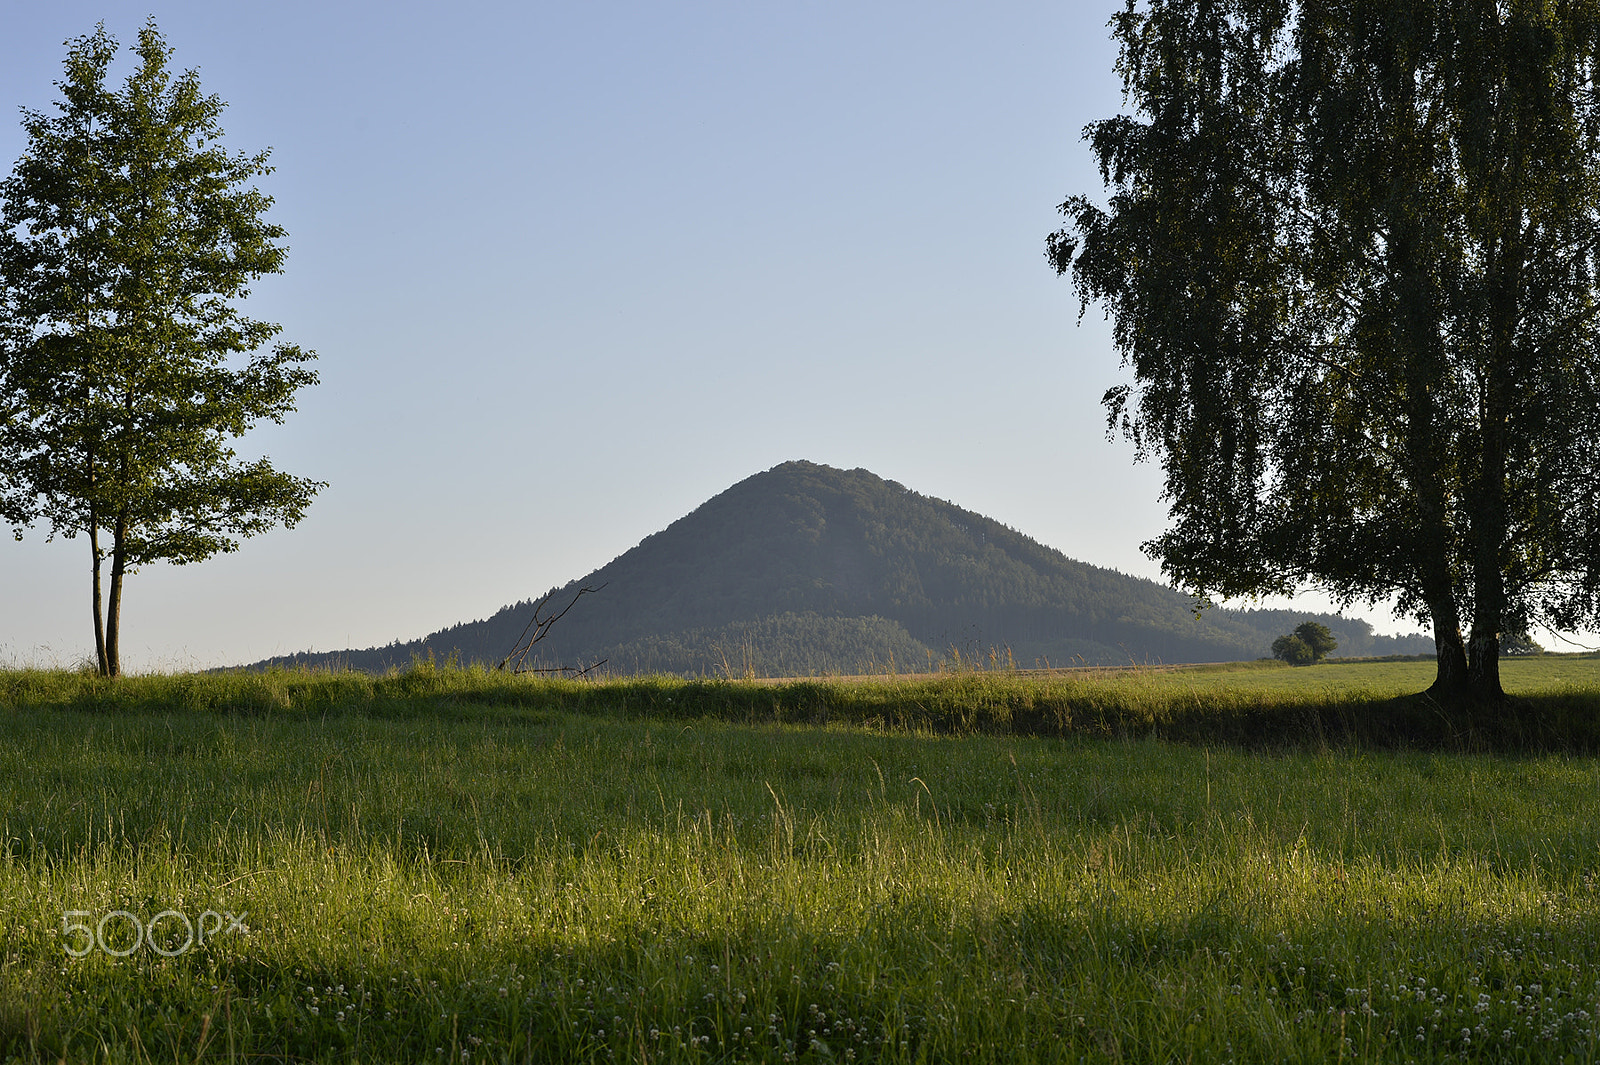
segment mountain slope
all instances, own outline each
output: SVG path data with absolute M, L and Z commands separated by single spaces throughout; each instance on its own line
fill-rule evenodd
M 1189 597 L 1153 582 L 1078 562 L 999 523 L 859 469 L 844 471 L 805 462 L 789 462 L 742 481 L 588 576 L 553 591 L 552 606 L 559 610 L 583 587 L 606 587 L 581 599 L 538 646 L 538 665 L 585 664 L 605 658 L 613 671 L 790 675 L 878 668 L 921 669 L 955 651 L 970 659 L 1008 648 L 1018 665 L 1232 660 L 1261 657 L 1285 627 L 1269 632 L 1245 612 L 1210 610 L 1197 620 Z M 412 643 L 326 655 L 294 655 L 273 664 L 341 664 L 367 670 L 403 665 L 418 655 L 495 663 L 508 653 L 531 616 L 532 603 L 523 601 L 485 620 L 454 626 Z M 1363 621 L 1321 618 L 1342 636 L 1346 652 L 1372 651 L 1370 627 Z

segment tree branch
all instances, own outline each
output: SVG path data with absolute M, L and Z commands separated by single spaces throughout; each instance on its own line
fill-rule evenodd
M 584 595 L 595 593 L 607 586 L 608 582 L 596 588 L 584 587 L 579 589 L 569 602 L 557 613 L 548 617 L 541 617 L 541 611 L 554 596 L 554 592 L 549 593 L 534 605 L 530 621 L 516 640 L 512 649 L 495 668 L 504 672 L 509 664 L 514 674 L 527 673 L 575 672 L 580 677 L 607 661 L 603 660 L 582 668 L 566 666 L 522 668 L 521 664 L 535 645 L 546 637 L 549 631 Z

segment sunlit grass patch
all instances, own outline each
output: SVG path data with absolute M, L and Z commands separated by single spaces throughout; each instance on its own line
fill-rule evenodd
M 304 680 L 282 705 L 249 688 L 171 708 L 134 690 L 113 708 L 81 703 L 68 681 L 51 698 L 5 710 L 0 743 L 0 1053 L 28 1061 L 770 1061 L 1561 1060 L 1594 1060 L 1600 953 L 1600 829 L 1591 815 L 1600 763 L 1574 754 L 1498 755 L 1308 743 L 1265 750 L 1122 736 L 1057 738 L 853 724 L 740 723 L 692 713 L 697 696 L 730 717 L 747 688 L 655 680 L 583 690 L 560 684 L 501 688 L 438 671 L 389 694 L 371 679 Z M 1004 705 L 1006 687 L 975 677 L 948 689 L 949 704 Z M 69 925 L 88 925 L 115 952 L 162 913 L 150 942 L 118 958 Z M 184 923 L 210 912 L 214 933 L 180 951 Z M 828 699 L 822 684 L 783 697 Z

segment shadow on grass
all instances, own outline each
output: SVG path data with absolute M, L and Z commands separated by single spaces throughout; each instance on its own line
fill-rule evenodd
M 961 674 L 925 680 L 843 683 L 821 679 L 771 683 L 654 676 L 595 681 L 517 677 L 478 669 L 452 669 L 423 663 L 386 675 L 288 671 L 136 676 L 111 681 L 85 674 L 42 671 L 0 672 L 0 711 L 48 708 L 118 715 L 205 713 L 313 719 L 354 713 L 380 719 L 468 721 L 497 725 L 544 724 L 552 713 L 811 727 L 828 726 L 942 735 L 1155 738 L 1188 744 L 1274 749 L 1364 748 L 1527 753 L 1600 751 L 1600 689 L 1577 688 L 1517 695 L 1498 706 L 1441 704 L 1426 693 L 1396 697 L 1370 693 L 1162 687 L 1110 679 L 1046 679 L 994 673 Z
M 1217 707 L 1179 715 L 1150 729 L 1149 735 L 1190 744 L 1225 744 L 1248 748 L 1325 748 L 1348 747 L 1476 753 L 1593 753 L 1600 750 L 1600 694 L 1554 692 L 1512 697 L 1503 705 L 1443 705 L 1425 693 L 1394 698 L 1355 699 L 1322 705 L 1264 705 L 1237 712 Z

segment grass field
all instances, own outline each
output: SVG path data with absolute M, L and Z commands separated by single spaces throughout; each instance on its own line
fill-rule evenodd
M 867 683 L 543 682 L 422 667 L 386 678 L 316 675 L 130 677 L 114 685 L 63 673 L 0 673 L 0 1059 L 30 1061 L 1444 1061 L 1594 1061 L 1600 1054 L 1600 762 L 1590 755 L 1600 703 L 1600 660 L 1552 658 L 1507 663 L 1507 686 L 1527 693 L 1512 728 L 1451 719 L 1413 742 L 1372 722 L 1385 714 L 1425 723 L 1427 711 L 1395 696 L 1426 686 L 1427 664 L 1377 663 L 1035 679 L 984 675 Z

